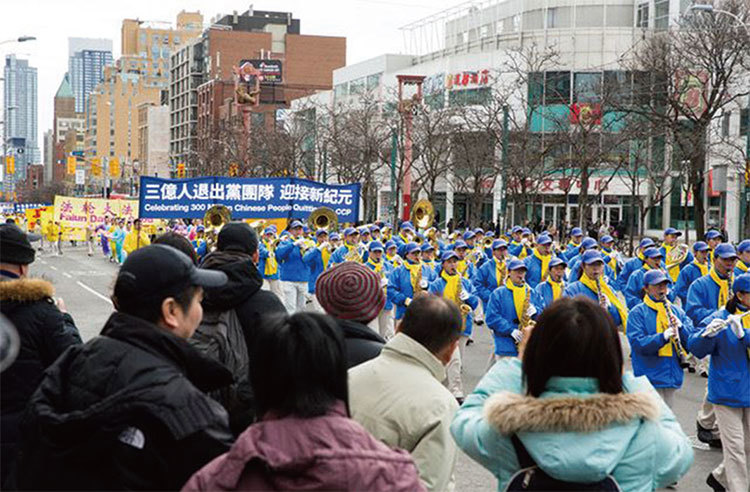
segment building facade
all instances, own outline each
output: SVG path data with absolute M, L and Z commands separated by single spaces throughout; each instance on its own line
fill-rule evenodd
M 150 176 L 169 177 L 169 105 L 156 105 L 152 103 L 144 103 L 139 108 L 139 136 L 140 148 L 139 174 Z
M 74 38 L 68 38 L 69 54 L 68 71 L 71 88 L 75 98 L 75 112 L 84 114 L 89 95 L 99 83 L 103 81 L 103 70 L 105 66 L 111 66 L 113 62 L 112 49 L 112 41 L 108 39 Z

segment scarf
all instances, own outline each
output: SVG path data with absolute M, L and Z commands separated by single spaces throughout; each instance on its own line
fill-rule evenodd
M 462 302 L 458 297 L 458 293 L 460 285 L 461 280 L 461 276 L 457 274 L 449 275 L 444 269 L 441 273 L 441 277 L 445 282 L 445 286 L 443 290 L 443 296 L 447 299 L 451 300 L 459 306 Z
M 541 255 L 536 247 L 533 250 L 533 254 L 536 258 L 540 260 L 541 266 L 541 275 L 540 279 L 545 279 L 548 272 L 549 267 L 549 263 L 551 259 L 551 254 L 545 255 Z
M 404 262 L 404 266 L 410 273 L 410 279 L 412 287 L 414 292 L 416 292 L 418 288 L 422 288 L 418 284 L 418 279 L 421 275 L 422 266 L 420 262 L 412 263 L 408 260 Z
M 370 257 L 369 257 L 366 263 L 371 266 L 374 272 L 379 274 L 380 276 L 382 269 L 383 265 L 382 261 L 378 262 L 372 261 L 374 260 Z
M 329 247 L 321 250 L 321 256 L 323 264 L 323 268 L 324 270 L 328 268 L 328 264 L 331 256 L 332 254 Z
M 748 271 L 748 267 L 742 260 L 738 260 L 740 261 L 737 261 L 736 266 L 738 268 L 744 273 L 745 273 Z
M 696 258 L 692 263 L 700 270 L 701 274 L 701 276 L 705 276 L 708 272 L 708 266 L 709 265 L 700 263 Z
M 628 311 L 603 278 L 600 283 L 601 287 L 601 292 L 604 294 L 611 304 L 615 306 L 620 316 L 623 328 L 625 331 L 626 326 Z M 597 282 L 589 277 L 588 277 L 585 272 L 581 275 L 580 282 L 596 294 L 597 292 Z
M 730 294 L 730 286 L 733 281 L 731 273 L 727 279 L 722 279 L 713 267 L 709 273 L 710 276 L 719 287 L 718 302 L 717 309 L 720 309 L 725 306 L 729 298 Z
M 277 261 L 275 257 L 275 253 L 271 241 L 263 241 L 268 251 L 268 256 L 265 261 L 264 270 L 264 276 L 271 276 L 276 274 L 278 270 L 278 265 Z
M 466 258 L 459 260 L 457 264 L 457 272 L 462 276 L 467 277 L 468 275 L 468 262 Z
M 567 248 L 573 247 L 577 249 L 580 248 L 580 244 L 582 243 L 575 243 L 574 241 L 570 241 L 567 246 L 569 247 Z
M 738 310 L 740 310 L 743 312 L 739 315 L 741 316 L 743 328 L 748 329 L 750 329 L 750 315 L 748 315 L 748 312 L 743 308 L 739 308 L 740 304 L 738 302 Z M 747 349 L 747 354 L 749 360 L 750 358 L 750 347 L 748 348 Z M 736 313 L 734 314 L 738 314 L 740 313 Z
M 553 302 L 561 297 L 562 290 L 564 289 L 564 281 L 556 282 L 551 279 L 551 277 L 547 277 L 546 282 L 551 286 L 553 297 Z
M 495 276 L 497 284 L 497 287 L 500 287 L 503 281 L 503 278 L 505 274 L 504 269 L 505 262 L 499 260 L 496 258 L 494 259 L 496 268 L 495 269 Z
M 617 273 L 617 261 L 616 257 L 612 254 L 614 250 L 610 249 L 602 248 L 602 250 L 605 254 L 605 263 L 612 269 L 613 273 Z
M 645 263 L 645 256 L 644 256 L 642 251 L 640 250 L 637 251 L 637 256 L 641 261 Z
M 505 284 L 508 289 L 512 292 L 513 297 L 513 301 L 515 309 L 519 323 L 523 316 L 523 308 L 527 294 L 527 285 L 525 284 L 522 286 L 516 286 L 509 278 Z
M 648 307 L 657 312 L 656 325 L 656 333 L 662 334 L 669 325 L 669 318 L 666 310 L 665 301 L 663 302 L 653 300 L 647 293 L 643 299 L 644 302 Z M 662 346 L 658 351 L 658 357 L 672 357 L 673 353 L 672 346 L 676 343 L 670 339 L 670 342 Z

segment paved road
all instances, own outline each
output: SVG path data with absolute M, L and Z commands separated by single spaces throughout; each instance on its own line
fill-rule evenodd
M 40 255 L 32 267 L 32 275 L 48 278 L 56 287 L 57 295 L 64 298 L 68 309 L 74 318 L 83 338 L 87 340 L 97 335 L 113 308 L 109 298 L 118 266 L 108 262 L 100 253 L 90 257 L 86 256 L 85 248 L 64 248 L 64 256 Z M 703 397 L 706 380 L 693 374 L 686 374 L 685 384 L 676 396 L 674 410 L 681 424 L 694 443 L 695 461 L 691 469 L 678 485 L 678 490 L 691 491 L 708 489 L 705 483 L 705 477 L 721 460 L 721 451 L 709 450 L 695 439 L 695 415 Z M 475 343 L 467 348 L 464 370 L 464 381 L 467 389 L 473 388 L 484 373 L 493 342 L 487 327 L 475 327 Z M 497 481 L 490 473 L 460 452 L 456 473 L 457 491 L 496 491 Z

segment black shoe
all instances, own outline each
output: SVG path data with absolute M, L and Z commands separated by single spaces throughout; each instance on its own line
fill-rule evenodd
M 479 326 L 483 326 L 485 323 L 485 321 L 483 320 L 476 320 L 476 325 Z
M 688 367 L 688 372 L 691 373 L 695 373 L 696 371 L 697 370 L 693 367 L 692 366 Z
M 722 448 L 721 439 L 715 438 L 713 432 L 707 429 L 702 427 L 699 423 L 696 422 L 697 432 L 697 436 L 698 440 L 709 445 L 710 447 L 720 449 Z
M 467 347 L 468 346 L 474 343 L 474 340 L 471 338 L 469 338 L 466 343 Z
M 705 371 L 701 371 L 700 374 L 700 376 L 704 378 L 708 378 L 708 373 Z
M 720 482 L 714 477 L 712 473 L 709 473 L 709 474 L 706 479 L 706 483 L 712 488 L 714 492 L 725 492 L 726 490 L 724 486 L 722 486 Z
M 456 400 L 460 407 L 464 402 L 465 398 L 463 397 L 456 397 Z

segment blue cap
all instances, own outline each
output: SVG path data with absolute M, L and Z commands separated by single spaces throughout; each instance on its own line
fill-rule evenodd
M 659 269 L 654 269 L 646 272 L 644 276 L 644 285 L 655 285 L 660 284 L 666 282 L 671 283 L 671 279 L 665 274 L 665 272 Z
M 370 230 L 369 227 L 365 226 L 362 226 L 358 228 L 358 232 L 359 231 L 361 235 L 368 234 L 370 234 Z
M 318 228 L 315 233 L 316 237 L 321 235 L 323 234 L 327 234 L 328 232 L 327 230 L 323 228 Z
M 397 245 L 394 240 L 388 240 L 385 244 L 385 249 L 387 250 L 393 247 L 397 247 Z
M 722 236 L 720 232 L 716 230 L 709 230 L 709 231 L 705 233 L 705 239 L 708 240 L 717 238 L 721 238 Z
M 742 253 L 746 251 L 750 251 L 750 239 L 746 239 L 742 241 L 741 241 L 737 247 L 737 251 L 738 253 Z
M 639 244 L 638 248 L 642 250 L 650 246 L 654 246 L 655 245 L 654 241 L 650 238 L 647 237 L 642 239 L 639 243 Z
M 329 239 L 333 241 L 334 240 L 338 240 L 340 239 L 340 235 L 338 233 L 334 232 L 329 235 Z
M 507 264 L 508 271 L 516 270 L 522 268 L 527 269 L 526 265 L 525 264 L 522 260 L 516 259 L 511 259 Z
M 570 233 L 570 236 L 582 236 L 583 234 L 582 230 L 580 227 L 576 227 L 572 229 Z
M 409 221 L 404 221 L 400 226 L 401 229 L 407 229 L 414 230 L 414 228 L 413 224 Z
M 723 259 L 734 258 L 732 257 L 737 257 L 737 252 L 735 248 L 732 244 L 728 243 L 721 243 L 715 248 L 714 253 L 714 257 L 719 257 Z
M 275 233 L 278 230 L 276 225 L 275 224 L 271 224 L 268 228 L 273 229 L 271 230 Z
M 552 243 L 552 241 L 551 237 L 545 234 L 541 234 L 541 235 L 537 237 L 536 242 L 539 245 L 544 245 Z
M 431 250 L 434 251 L 434 246 L 428 242 L 424 242 L 421 246 L 421 248 L 420 248 L 422 252 L 429 251 Z
M 301 221 L 297 220 L 293 220 L 288 228 L 291 229 L 299 227 L 303 227 L 304 225 Z
M 655 248 L 650 248 L 646 249 L 643 253 L 646 258 L 663 258 L 663 256 L 662 252 L 660 248 L 657 248 L 653 247 Z
M 561 265 L 566 265 L 567 267 L 567 264 L 562 258 L 558 257 L 554 257 L 550 260 L 548 268 L 549 267 L 550 268 Z
M 524 227 L 522 230 L 522 235 L 529 235 L 531 234 L 531 230 L 528 228 Z
M 709 250 L 710 249 L 708 245 L 708 244 L 703 241 L 698 241 L 694 243 L 693 248 L 694 252 L 705 251 Z
M 597 241 L 593 238 L 589 237 L 585 237 L 582 241 L 580 245 L 585 250 L 596 248 L 598 245 Z
M 310 228 L 306 225 L 303 225 L 303 232 L 308 233 L 306 232 L 310 232 Z
M 198 232 L 205 231 L 205 227 L 202 225 L 198 225 L 196 228 L 196 229 Z
M 513 226 L 512 230 L 511 228 L 511 233 L 513 234 L 524 231 L 522 230 L 524 229 L 520 226 L 516 225 L 517 226 Z
M 750 292 L 750 273 L 744 273 L 737 276 L 734 281 L 732 287 L 733 292 Z
M 609 235 L 605 235 L 601 237 L 599 241 L 601 244 L 612 243 L 614 242 L 614 239 Z
M 370 226 L 369 229 L 371 233 L 376 231 L 380 231 L 380 227 L 376 224 L 374 224 Z
M 391 223 L 387 222 L 384 222 L 381 227 L 383 228 L 387 228 L 392 229 L 392 227 Z
M 409 254 L 415 251 L 419 251 L 420 250 L 420 246 L 416 243 L 412 242 L 406 244 L 404 250 L 405 254 Z
M 484 230 L 480 227 L 478 227 L 474 229 L 474 233 L 477 234 L 484 234 Z
M 494 232 L 490 230 L 489 230 L 484 233 L 485 237 L 494 237 Z
M 462 240 L 457 240 L 454 244 L 453 249 L 455 250 L 461 248 L 468 248 L 468 245 Z
M 474 237 L 475 235 L 474 231 L 468 230 L 464 232 L 462 236 L 463 240 L 465 241 Z
M 359 233 L 356 228 L 349 227 L 345 229 L 344 229 L 343 233 L 345 237 L 348 236 L 355 234 L 359 234 Z
M 581 261 L 585 264 L 591 264 L 597 262 L 604 262 L 602 254 L 597 250 L 588 250 L 583 253 Z
M 668 227 L 668 228 L 664 230 L 664 236 L 668 235 L 672 235 L 681 236 L 682 234 L 682 232 L 672 227 Z
M 441 256 L 441 262 L 444 262 L 452 258 L 459 259 L 458 255 L 453 251 L 449 250 L 444 252 L 443 252 Z
M 379 241 L 372 241 L 369 245 L 369 251 L 384 251 L 384 247 L 382 243 Z
M 500 239 L 497 239 L 493 241 L 492 246 L 492 250 L 498 249 L 501 248 L 506 248 L 508 247 L 508 243 L 504 240 Z

